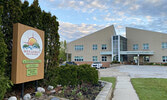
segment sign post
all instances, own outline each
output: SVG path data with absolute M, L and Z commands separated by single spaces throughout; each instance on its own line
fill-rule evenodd
M 18 23 L 17 23 L 13 25 L 13 41 L 12 58 L 12 73 L 11 77 L 12 81 L 14 84 L 18 84 L 36 80 L 43 79 L 44 77 L 44 31 L 25 25 Z

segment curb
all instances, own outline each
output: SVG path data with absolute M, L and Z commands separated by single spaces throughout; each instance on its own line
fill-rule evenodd
M 111 100 L 112 88 L 112 83 L 111 83 L 104 81 L 100 81 L 106 83 L 102 90 L 100 92 L 95 99 L 96 100 Z

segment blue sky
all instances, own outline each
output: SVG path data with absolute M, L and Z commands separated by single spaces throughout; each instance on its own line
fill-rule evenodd
M 69 42 L 84 36 L 108 26 L 113 25 L 114 25 L 116 30 L 117 34 L 125 36 L 125 27 L 130 27 L 148 30 L 160 32 L 167 33 L 167 0 L 39 0 L 39 4 L 42 9 L 48 12 L 50 12 L 57 17 L 60 25 L 59 28 L 60 40 L 67 40 L 67 42 Z M 31 4 L 34 0 L 26 0 Z

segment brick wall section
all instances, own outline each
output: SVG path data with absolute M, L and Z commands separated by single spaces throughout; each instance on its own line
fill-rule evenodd
M 82 62 L 74 62 L 79 65 L 85 64 L 89 64 L 90 65 L 94 62 L 90 61 L 84 61 Z M 109 67 L 111 62 L 101 62 L 103 65 L 103 67 Z

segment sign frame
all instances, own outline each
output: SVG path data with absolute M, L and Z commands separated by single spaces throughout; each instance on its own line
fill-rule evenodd
M 12 70 L 11 79 L 14 84 L 18 84 L 27 82 L 36 80 L 43 79 L 44 77 L 44 31 L 19 23 L 15 23 L 17 24 L 13 24 L 13 40 L 12 57 Z M 29 30 L 32 30 L 36 32 L 38 34 L 42 41 L 42 51 L 40 55 L 35 59 L 31 59 L 25 56 L 22 51 L 21 49 L 24 48 L 21 45 L 21 39 L 24 33 Z M 31 34 L 33 33 L 29 33 L 31 38 Z M 36 72 L 33 72 L 33 68 L 34 70 Z M 37 43 L 36 41 L 35 43 Z M 28 66 L 30 67 L 27 67 Z

